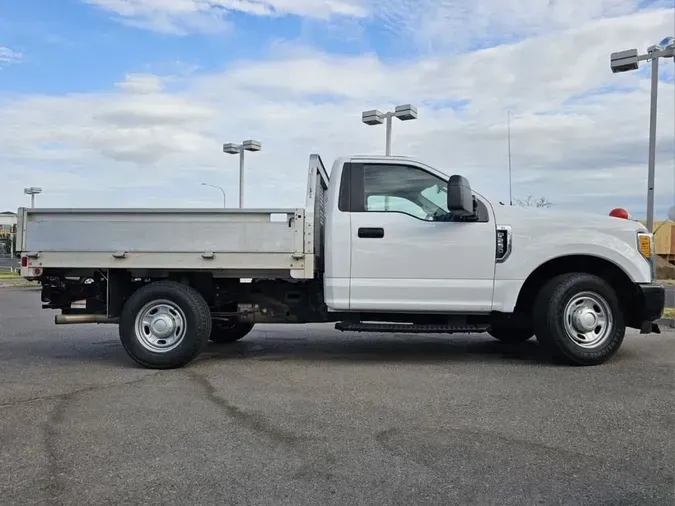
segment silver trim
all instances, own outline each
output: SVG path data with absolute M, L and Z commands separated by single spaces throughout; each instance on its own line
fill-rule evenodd
M 500 232 L 506 232 L 506 252 L 502 258 L 496 258 L 496 263 L 502 263 L 506 261 L 509 257 L 512 251 L 512 227 L 508 225 L 498 225 L 496 228 L 497 235 Z M 496 250 L 495 253 L 496 256 Z

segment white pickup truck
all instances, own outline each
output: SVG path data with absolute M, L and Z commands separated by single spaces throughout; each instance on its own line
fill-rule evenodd
M 22 276 L 41 282 L 43 308 L 60 310 L 55 323 L 117 323 L 122 344 L 133 359 L 148 368 L 169 368 L 187 365 L 210 341 L 233 342 L 245 336 L 256 323 L 336 322 L 336 328 L 345 331 L 421 333 L 487 332 L 505 343 L 523 342 L 535 336 L 551 356 L 579 366 L 604 363 L 620 348 L 627 327 L 640 329 L 642 333 L 659 332 L 655 321 L 663 314 L 664 288 L 655 283 L 651 261 L 654 250 L 652 235 L 638 222 L 603 216 L 559 214 L 551 211 L 494 205 L 471 188 L 465 177 L 448 175 L 413 158 L 357 156 L 335 160 L 330 179 L 318 154 L 311 156 L 305 209 L 19 209 L 18 231 Z

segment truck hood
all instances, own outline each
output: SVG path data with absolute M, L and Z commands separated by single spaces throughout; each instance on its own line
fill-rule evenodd
M 522 227 L 545 230 L 549 232 L 559 229 L 575 229 L 594 230 L 625 238 L 627 236 L 634 237 L 636 233 L 641 231 L 646 232 L 647 230 L 640 222 L 596 214 L 570 211 L 561 211 L 549 209 L 499 205 L 493 205 L 497 225 L 510 225 L 514 231 Z

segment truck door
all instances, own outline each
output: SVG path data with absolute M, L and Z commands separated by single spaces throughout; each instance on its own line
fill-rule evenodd
M 440 217 L 447 215 L 447 182 L 437 174 L 413 164 L 379 163 L 352 163 L 350 210 L 351 229 L 350 310 L 375 311 L 452 312 L 489 312 L 492 308 L 494 281 L 496 241 L 496 227 L 490 206 L 478 197 L 478 222 L 439 221 Z

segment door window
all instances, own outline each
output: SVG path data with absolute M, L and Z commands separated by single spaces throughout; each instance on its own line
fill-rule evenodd
M 413 216 L 419 219 L 432 221 L 448 214 L 446 182 L 436 176 L 416 167 L 401 165 L 372 164 L 374 165 L 364 165 L 364 180 L 365 210 L 371 212 L 399 212 Z
M 401 197 L 391 196 L 371 195 L 367 198 L 366 207 L 366 211 L 377 212 L 400 212 L 412 215 L 421 219 L 426 219 L 427 214 L 422 207 L 407 199 Z

